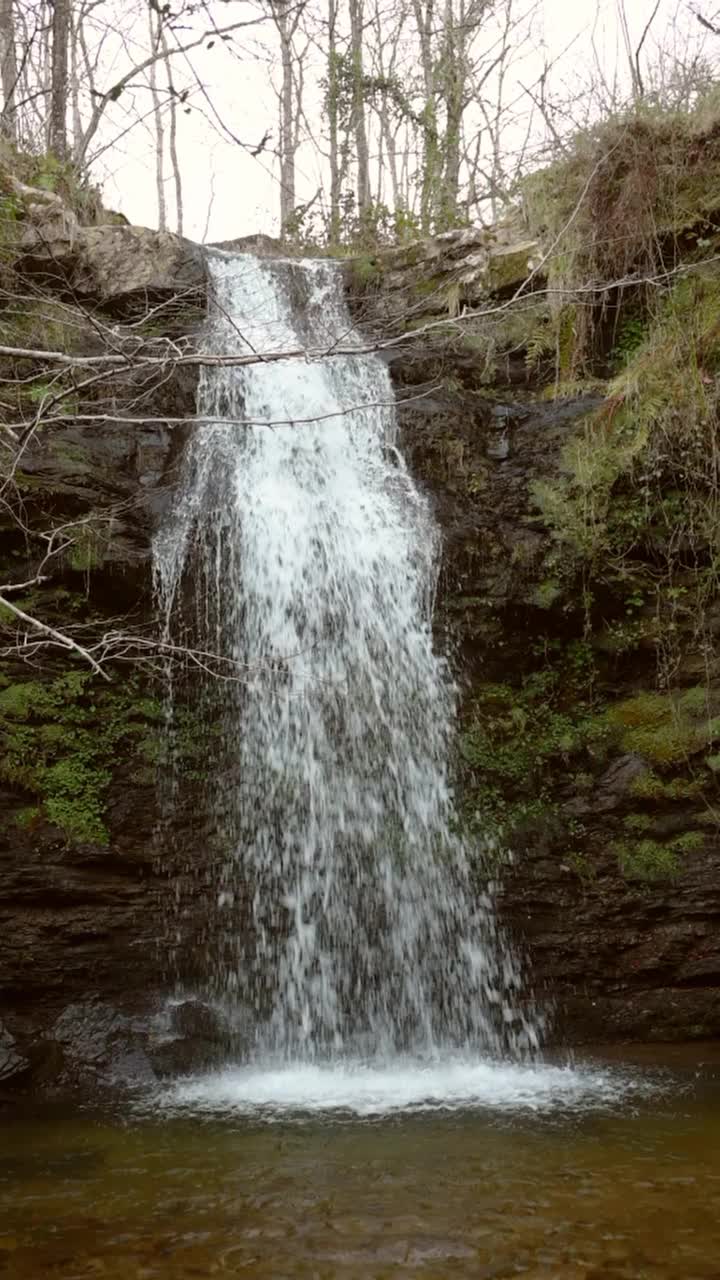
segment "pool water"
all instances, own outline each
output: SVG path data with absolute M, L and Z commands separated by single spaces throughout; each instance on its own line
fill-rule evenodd
M 545 1086 L 511 1068 L 456 1066 L 451 1084 L 426 1067 L 424 1080 L 384 1079 L 359 1065 L 338 1077 L 334 1072 L 227 1072 L 103 1111 L 63 1106 L 0 1111 L 0 1277 L 127 1280 L 185 1280 L 190 1277 L 345 1278 L 401 1277 L 554 1280 L 717 1280 L 720 1276 L 720 1060 L 717 1052 L 697 1048 L 664 1062 L 598 1064 L 573 1069 L 549 1068 Z

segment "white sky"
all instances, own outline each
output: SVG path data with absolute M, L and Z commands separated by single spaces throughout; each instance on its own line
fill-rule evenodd
M 180 117 L 178 126 L 185 208 L 185 233 L 192 238 L 213 240 L 227 239 L 259 231 L 271 234 L 277 233 L 277 184 L 273 156 L 267 153 L 254 160 L 230 141 L 224 141 L 205 119 L 200 108 Z M 527 84 L 542 67 L 542 40 L 551 57 L 564 53 L 562 80 L 581 84 L 591 64 L 591 35 L 594 30 L 597 45 L 609 71 L 622 53 L 614 0 L 542 0 L 541 25 L 535 28 L 535 50 L 526 55 L 522 75 Z M 233 61 L 220 48 L 197 55 L 194 63 L 207 82 L 212 100 L 235 134 L 251 144 L 259 141 L 269 127 L 277 138 L 276 104 L 271 82 L 271 54 L 258 45 L 255 56 Z M 153 226 L 157 224 L 157 210 L 152 136 L 141 128 L 107 154 L 112 156 L 112 170 L 105 170 L 105 202 L 125 213 L 132 222 Z M 697 37 L 699 29 L 685 0 L 664 0 L 652 30 L 656 41 L 667 37 L 674 19 L 679 18 L 680 29 Z M 633 36 L 638 39 L 654 7 L 654 0 L 625 0 Z M 299 198 L 306 198 L 318 185 L 317 175 L 307 171 L 313 160 L 307 150 L 299 156 Z M 173 227 L 172 183 L 166 182 L 170 222 Z

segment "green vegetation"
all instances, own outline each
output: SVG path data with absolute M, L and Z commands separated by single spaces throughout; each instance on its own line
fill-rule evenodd
M 95 335 L 91 323 L 80 310 L 55 299 L 45 298 L 14 300 L 11 296 L 4 300 L 0 314 L 0 333 L 3 343 L 29 348 L 64 351 L 70 353 L 80 345 L 87 349 Z M 36 406 L 45 394 L 56 394 L 58 389 L 57 380 L 51 381 L 46 365 L 33 383 L 28 397 Z
M 606 712 L 606 720 L 619 748 L 626 752 L 635 752 L 641 755 L 653 766 L 663 767 L 685 762 L 720 737 L 720 717 L 708 715 L 708 694 L 705 688 L 697 686 L 676 697 L 655 691 L 646 691 L 612 705 Z
M 590 640 L 565 643 L 555 641 L 536 646 L 535 657 L 542 657 L 542 668 L 526 674 L 519 685 L 485 683 L 476 686 L 460 740 L 465 820 L 470 828 L 516 843 L 527 832 L 543 829 L 550 836 L 559 856 L 585 880 L 595 875 L 595 850 L 611 849 L 621 874 L 631 880 L 657 880 L 678 874 L 684 858 L 704 844 L 701 830 L 719 825 L 717 809 L 712 802 L 716 787 L 709 747 L 720 735 L 720 723 L 705 685 L 664 693 L 653 688 L 614 700 L 608 690 L 599 698 L 597 658 Z M 597 785 L 619 756 L 638 755 L 647 763 L 620 791 L 609 812 L 601 804 L 595 817 L 593 799 Z M 653 832 L 659 814 L 672 814 L 671 824 L 680 821 L 679 833 L 661 839 Z M 695 803 L 693 813 L 686 813 L 688 801 Z M 588 814 L 581 823 L 574 814 Z
M 77 530 L 69 530 L 72 537 L 72 544 L 69 554 L 69 562 L 71 569 L 88 572 L 99 567 L 104 561 L 109 533 L 108 520 L 96 519 L 94 521 L 90 518 L 78 526 Z
M 158 725 L 162 712 L 157 701 L 144 695 L 137 680 L 132 679 L 118 690 L 101 687 L 90 671 L 75 669 L 46 683 L 35 680 L 10 683 L 4 677 L 0 685 L 0 779 L 38 798 L 35 804 L 21 809 L 15 820 L 21 827 L 30 827 L 42 816 L 59 828 L 70 842 L 107 843 L 108 835 L 104 815 L 113 767 L 121 757 L 138 760 L 157 758 Z
M 351 286 L 356 290 L 364 290 L 369 289 L 379 283 L 382 277 L 382 269 L 377 257 L 369 254 L 362 254 L 350 260 L 350 270 Z
M 705 838 L 700 832 L 690 831 L 672 839 L 662 842 L 647 837 L 635 839 L 625 839 L 614 842 L 612 847 L 618 859 L 619 867 L 623 875 L 630 879 L 650 881 L 672 878 L 680 871 L 683 857 L 702 847 Z
M 563 448 L 559 477 L 534 482 L 533 497 L 554 544 L 545 559 L 545 573 L 568 589 L 581 580 L 590 627 L 592 608 L 599 592 L 612 594 L 614 616 L 596 642 L 610 651 L 623 652 L 647 643 L 655 649 L 664 683 L 669 684 L 679 667 L 679 635 L 689 624 L 697 642 L 707 629 L 707 612 L 718 592 L 720 561 L 720 472 L 715 444 L 720 400 L 720 271 L 711 265 L 677 280 L 661 300 L 641 342 L 629 351 L 622 371 L 610 382 L 603 406 L 585 420 Z
M 68 161 L 62 161 L 50 152 L 40 153 L 18 149 L 5 138 L 0 140 L 0 198 L 9 198 L 12 193 L 7 180 L 10 174 L 25 185 L 58 195 L 86 224 L 98 221 L 102 213 L 102 205 L 99 190 L 85 178 L 79 176 L 75 167 Z M 17 204 L 18 198 L 13 196 Z
M 700 796 L 703 791 L 703 779 L 691 776 L 660 777 L 654 770 L 650 769 L 637 776 L 630 784 L 629 791 L 631 796 L 638 799 L 653 801 L 671 801 L 689 799 Z
M 553 247 L 547 265 L 552 295 L 562 300 L 588 284 L 601 282 L 618 291 L 612 300 L 619 309 L 613 335 L 617 357 L 627 356 L 639 342 L 644 316 L 652 309 L 657 285 L 643 283 L 676 266 L 681 240 L 685 260 L 712 256 L 720 231 L 720 127 L 716 94 L 711 94 L 690 114 L 641 106 L 576 135 L 570 151 L 552 165 L 524 180 L 523 206 L 532 233 Z M 589 372 L 607 340 L 607 294 L 596 306 L 588 306 L 586 297 L 575 310 L 572 350 L 568 355 L 566 372 L 573 376 Z M 556 308 L 557 325 L 565 302 L 559 301 Z
M 466 770 L 472 771 L 466 781 L 466 810 L 481 827 L 490 823 L 492 828 L 507 835 L 529 820 L 559 816 L 558 783 L 590 777 L 598 762 L 604 760 L 611 731 L 607 721 L 592 707 L 587 650 L 580 641 L 561 653 L 556 664 L 527 676 L 519 688 L 506 684 L 484 684 L 477 687 L 460 739 L 460 754 Z

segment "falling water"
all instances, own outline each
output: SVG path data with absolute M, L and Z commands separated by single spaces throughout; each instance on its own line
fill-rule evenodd
M 209 258 L 214 297 L 206 332 L 206 350 L 216 353 L 314 352 L 316 356 L 204 368 L 199 391 L 198 416 L 175 509 L 156 541 L 158 593 L 170 632 L 191 596 L 197 646 L 226 660 L 219 718 L 218 775 L 210 786 L 224 849 L 208 949 L 207 981 L 209 993 L 252 1009 L 258 1053 L 288 1060 L 327 1061 L 353 1054 L 385 1060 L 397 1054 L 467 1050 L 495 1055 L 535 1043 L 535 1030 L 517 1011 L 518 968 L 499 935 L 476 861 L 457 832 L 448 774 L 454 694 L 444 661 L 432 650 L 431 615 L 437 568 L 438 534 L 426 498 L 415 488 L 396 446 L 392 388 L 385 365 L 373 355 L 331 353 L 356 340 L 344 301 L 341 271 L 335 263 L 272 261 L 216 252 Z

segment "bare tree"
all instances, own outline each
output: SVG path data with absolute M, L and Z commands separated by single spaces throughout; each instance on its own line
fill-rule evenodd
M 661 0 L 656 0 L 639 37 L 637 44 L 633 46 L 627 12 L 626 0 L 616 0 L 619 27 L 621 32 L 626 55 L 632 88 L 632 97 L 637 102 L 645 96 L 645 86 L 642 68 L 642 52 L 652 25 L 659 11 Z
M 351 96 L 351 126 L 355 141 L 357 174 L 357 208 L 360 225 L 363 226 L 372 202 L 371 198 L 368 143 L 366 123 L 366 111 L 363 54 L 364 28 L 364 9 L 363 0 L 348 0 L 350 20 Z
M 0 85 L 2 89 L 2 111 L 0 115 L 0 133 L 12 141 L 17 141 L 16 102 L 16 93 L 18 81 L 18 71 L 13 0 L 0 0 Z
M 330 209 L 328 225 L 328 237 L 331 244 L 339 244 L 341 232 L 341 213 L 342 167 L 339 146 L 340 130 L 338 24 L 338 0 L 328 0 L 327 15 L 327 77 L 325 102 L 328 118 L 330 185 Z
M 279 98 L 279 144 L 278 151 L 280 167 L 280 215 L 281 233 L 285 234 L 291 223 L 296 204 L 295 154 L 296 150 L 296 122 L 294 86 L 294 56 L 293 43 L 298 24 L 300 9 L 291 7 L 289 0 L 271 0 L 271 12 L 280 40 L 282 80 Z
M 48 135 L 49 148 L 59 159 L 64 160 L 68 152 L 67 120 L 68 108 L 69 73 L 69 49 L 71 22 L 71 13 L 70 0 L 54 0 L 52 16 L 52 47 L 51 90 Z
M 174 83 L 172 67 L 172 61 L 169 56 L 169 49 L 166 35 L 161 26 L 160 36 L 163 49 L 166 55 L 165 66 L 168 87 L 170 124 L 169 125 L 169 154 L 173 177 L 175 195 L 176 215 L 175 230 L 179 235 L 183 235 L 184 214 L 182 176 L 177 143 L 177 118 L 179 95 Z

